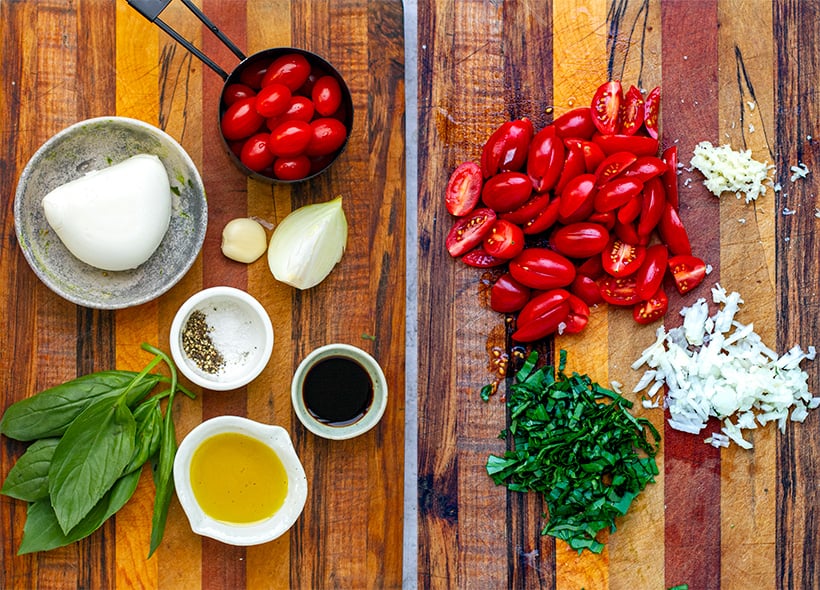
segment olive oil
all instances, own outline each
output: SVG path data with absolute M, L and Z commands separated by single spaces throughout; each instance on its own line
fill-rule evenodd
M 305 378 L 302 391 L 304 401 L 309 413 L 317 420 L 331 426 L 345 426 L 356 422 L 367 412 L 373 401 L 373 383 L 367 370 L 354 360 L 340 356 L 332 356 L 319 361 L 309 370 Z
M 191 484 L 194 495 L 202 510 L 211 518 L 228 523 L 247 524 L 263 520 L 275 514 L 282 506 L 288 490 L 287 472 L 277 454 L 267 445 L 247 435 L 232 432 L 214 435 L 204 440 L 192 455 L 190 469 Z

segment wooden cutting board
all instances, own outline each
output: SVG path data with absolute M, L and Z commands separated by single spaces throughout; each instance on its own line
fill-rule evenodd
M 677 145 L 684 167 L 680 174 L 681 212 L 695 251 L 715 269 L 700 288 L 685 297 L 674 296 L 665 325 L 680 325 L 679 309 L 708 294 L 715 282 L 740 292 L 745 302 L 739 320 L 752 323 L 765 341 L 782 353 L 794 345 L 817 345 L 818 302 L 817 227 L 818 113 L 817 74 L 820 67 L 818 3 L 751 0 L 665 0 L 661 2 L 584 0 L 510 2 L 422 0 L 419 4 L 419 368 L 419 584 L 425 588 L 661 589 L 687 583 L 690 590 L 769 588 L 820 588 L 820 514 L 820 444 L 818 412 L 780 434 L 772 424 L 749 434 L 755 449 L 713 449 L 698 437 L 670 430 L 660 410 L 635 409 L 661 429 L 660 476 L 638 499 L 599 555 L 574 553 L 562 542 L 540 536 L 545 506 L 539 497 L 508 492 L 494 485 L 484 470 L 488 455 L 503 453 L 505 443 L 497 437 L 507 422 L 503 393 L 484 403 L 478 393 L 492 378 L 492 350 L 510 353 L 505 319 L 487 308 L 487 276 L 450 258 L 443 243 L 453 221 L 444 208 L 443 193 L 449 174 L 460 162 L 478 159 L 485 139 L 501 122 L 527 115 L 538 128 L 574 106 L 588 104 L 598 84 L 613 78 L 646 90 L 661 85 L 662 147 Z M 581 335 L 554 338 L 542 347 L 548 355 L 567 349 L 570 370 L 588 374 L 603 384 L 618 380 L 629 393 L 641 375 L 629 366 L 655 338 L 655 328 L 635 325 L 629 311 L 600 306 Z M 719 200 L 706 191 L 697 172 L 688 169 L 694 146 L 702 140 L 752 150 L 753 156 L 774 165 L 773 176 L 784 187 L 749 205 L 729 194 Z M 806 179 L 790 182 L 790 166 L 803 162 L 812 172 Z M 819 364 L 807 363 L 811 391 L 818 393 Z
M 111 521 L 87 540 L 43 554 L 16 556 L 25 517 L 24 503 L 0 496 L 0 588 L 178 588 L 399 587 L 402 575 L 405 300 L 404 53 L 402 4 L 392 0 L 347 0 L 343 2 L 202 0 L 201 9 L 240 47 L 249 53 L 276 46 L 299 46 L 324 56 L 344 75 L 353 93 L 356 123 L 346 151 L 329 172 L 305 184 L 272 187 L 248 180 L 230 162 L 217 135 L 217 105 L 223 81 L 126 4 L 125 0 L 34 1 L 0 2 L 2 42 L 0 149 L 2 200 L 2 245 L 0 249 L 0 322 L 6 333 L 0 352 L 0 410 L 40 390 L 85 373 L 114 367 L 139 370 L 151 359 L 139 348 L 143 340 L 167 350 L 170 322 L 183 301 L 202 288 L 224 284 L 247 290 L 264 304 L 275 326 L 274 354 L 264 373 L 248 387 L 232 392 L 201 392 L 196 401 L 178 399 L 174 412 L 180 438 L 206 418 L 231 413 L 286 427 L 307 471 L 309 490 L 305 511 L 290 533 L 268 544 L 242 549 L 193 535 L 176 500 L 172 504 L 163 544 L 152 559 L 147 560 L 154 492 L 147 469 L 133 500 Z M 183 280 L 156 301 L 122 311 L 91 311 L 64 301 L 43 285 L 27 265 L 16 242 L 11 204 L 17 180 L 28 159 L 47 138 L 81 119 L 105 115 L 132 116 L 162 128 L 182 143 L 201 171 L 209 203 L 209 224 L 203 252 Z M 221 227 L 233 217 L 256 216 L 275 224 L 296 207 L 328 200 L 341 194 L 350 230 L 345 258 L 322 285 L 302 293 L 273 280 L 264 258 L 248 266 L 227 261 L 220 252 Z M 290 380 L 298 363 L 314 348 L 330 342 L 348 342 L 373 354 L 387 373 L 390 400 L 379 427 L 357 439 L 340 442 L 321 440 L 303 429 L 290 408 Z M 178 2 L 172 2 L 161 17 L 229 71 L 239 62 Z M 1 437 L 0 472 L 3 478 L 26 446 Z

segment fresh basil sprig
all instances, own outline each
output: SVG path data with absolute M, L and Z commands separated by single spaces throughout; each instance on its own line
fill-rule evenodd
M 113 370 L 86 375 L 43 391 L 8 408 L 0 422 L 0 432 L 18 440 L 34 441 L 9 472 L 0 493 L 29 502 L 27 517 L 19 554 L 43 551 L 66 545 L 90 535 L 129 500 L 137 486 L 144 463 L 158 460 L 161 467 L 155 475 L 157 492 L 149 558 L 161 541 L 173 486 L 170 480 L 176 447 L 172 408 L 174 395 L 179 391 L 189 397 L 195 396 L 178 382 L 175 365 L 167 355 L 153 346 L 143 344 L 143 349 L 153 354 L 155 358 L 140 372 Z M 171 378 L 150 372 L 162 361 L 168 366 Z M 159 383 L 168 383 L 169 387 L 160 393 L 149 396 Z M 168 401 L 164 416 L 159 402 L 167 397 Z
M 586 549 L 599 554 L 604 546 L 595 536 L 608 526 L 615 532 L 615 518 L 624 516 L 633 500 L 658 473 L 655 457 L 661 436 L 648 419 L 634 417 L 628 410 L 633 403 L 594 382 L 587 376 L 576 373 L 565 375 L 566 351 L 561 351 L 558 372 L 551 365 L 536 369 L 537 352 L 531 353 L 506 394 L 511 423 L 500 435 L 512 441 L 512 447 L 500 457 L 491 455 L 486 463 L 487 472 L 496 484 L 505 484 L 509 490 L 521 492 L 533 491 L 542 493 L 547 505 L 549 520 L 541 532 L 561 539 L 580 552 Z M 653 436 L 654 443 L 647 440 L 647 430 Z

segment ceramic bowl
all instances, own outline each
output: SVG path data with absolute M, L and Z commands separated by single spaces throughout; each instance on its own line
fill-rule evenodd
M 337 440 L 349 439 L 361 435 L 376 426 L 384 414 L 387 405 L 388 391 L 386 378 L 378 362 L 368 353 L 356 347 L 346 344 L 336 343 L 323 346 L 312 351 L 299 365 L 292 380 L 291 397 L 293 408 L 299 420 L 309 431 L 323 438 Z M 319 420 L 307 409 L 303 393 L 303 387 L 307 374 L 317 363 L 331 357 L 344 357 L 355 361 L 367 371 L 373 386 L 373 399 L 363 416 L 354 422 L 340 426 L 330 425 Z
M 203 290 L 190 297 L 178 310 L 172 322 L 170 332 L 170 347 L 172 356 L 180 371 L 195 384 L 207 389 L 221 391 L 236 389 L 249 383 L 263 371 L 271 356 L 274 340 L 273 327 L 269 316 L 263 306 L 254 298 L 244 291 L 229 286 L 219 286 Z M 204 320 L 207 327 L 207 340 L 211 344 L 204 350 L 194 351 L 201 338 L 188 339 L 187 333 L 193 335 L 196 331 L 197 319 Z M 211 355 L 215 349 L 222 357 L 221 363 Z
M 302 513 L 307 497 L 307 482 L 305 472 L 287 431 L 280 426 L 268 425 L 237 416 L 220 416 L 206 421 L 194 428 L 181 442 L 174 460 L 174 480 L 177 496 L 194 532 L 232 545 L 245 546 L 260 544 L 276 539 L 289 530 Z M 253 438 L 269 446 L 281 460 L 288 477 L 288 490 L 282 507 L 272 516 L 264 520 L 247 524 L 234 524 L 216 520 L 205 513 L 200 506 L 192 489 L 190 473 L 191 460 L 194 453 L 201 443 L 210 437 L 225 433 L 239 433 Z
M 179 143 L 163 131 L 142 121 L 121 117 L 100 117 L 79 122 L 57 133 L 38 149 L 24 169 L 17 186 L 14 203 L 15 228 L 19 244 L 27 261 L 38 277 L 54 292 L 73 303 L 89 308 L 112 309 L 131 307 L 154 299 L 167 291 L 183 277 L 196 259 L 204 240 L 207 223 L 207 205 L 203 183 L 194 163 Z M 44 215 L 41 201 L 50 191 L 91 171 L 105 168 L 138 154 L 157 155 L 165 166 L 172 189 L 173 202 L 170 225 L 160 245 L 150 258 L 136 269 L 125 271 L 106 271 L 92 267 L 73 256 L 50 227 Z

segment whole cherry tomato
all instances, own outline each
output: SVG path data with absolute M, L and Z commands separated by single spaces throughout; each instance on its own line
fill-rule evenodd
M 563 331 L 560 323 L 558 327 L 559 333 L 572 334 L 581 332 L 586 326 L 588 322 L 590 313 L 589 307 L 585 301 L 577 295 L 571 293 L 567 301 L 569 305 L 569 311 L 563 323 Z
M 240 153 L 240 159 L 245 166 L 252 170 L 259 172 L 270 166 L 274 160 L 274 154 L 268 149 L 269 143 L 269 134 L 265 133 L 260 133 L 250 137 L 245 142 Z
M 225 106 L 229 106 L 242 99 L 252 98 L 257 94 L 253 89 L 246 85 L 241 83 L 234 83 L 225 87 L 222 94 L 222 100 Z
M 553 289 L 533 297 L 523 308 L 520 312 L 517 319 L 517 329 L 512 335 L 513 340 L 520 342 L 530 342 L 538 340 L 557 331 L 560 324 L 565 321 L 570 311 L 569 299 L 571 294 L 563 289 Z
M 276 83 L 266 85 L 260 90 L 256 97 L 256 110 L 260 116 L 267 118 L 280 116 L 286 112 L 290 106 L 291 94 L 290 90 L 284 85 Z
M 527 248 L 510 262 L 509 269 L 511 274 L 521 283 L 534 289 L 545 290 L 570 285 L 575 276 L 576 270 L 572 263 L 561 254 L 545 248 Z
M 500 172 L 521 170 L 526 160 L 529 146 L 533 136 L 533 124 L 527 117 L 522 119 L 505 122 L 495 131 L 491 135 L 483 147 L 481 159 L 481 167 L 484 178 L 488 178 Z
M 595 187 L 595 177 L 591 174 L 581 174 L 570 180 L 564 188 L 560 195 L 559 217 L 563 223 L 569 223 L 586 219 L 592 212 L 594 207 Z
M 306 151 L 307 155 L 312 156 L 320 156 L 332 154 L 341 148 L 347 138 L 347 129 L 343 123 L 334 118 L 321 118 L 313 120 L 310 124 L 312 135 L 311 139 Z
M 493 285 L 490 291 L 490 307 L 495 311 L 501 313 L 511 313 L 520 310 L 529 301 L 531 293 L 530 288 L 523 285 L 514 279 L 510 273 L 505 273 L 498 278 Z
M 638 324 L 646 325 L 663 318 L 668 309 L 668 298 L 662 288 L 659 288 L 654 294 L 646 300 L 636 304 L 633 308 L 633 318 Z
M 668 264 L 671 274 L 673 275 L 676 287 L 680 294 L 684 294 L 690 291 L 699 285 L 704 279 L 706 275 L 706 266 L 703 260 L 697 257 L 688 255 L 669 256 Z
M 279 116 L 268 118 L 266 124 L 271 131 L 280 124 L 286 121 L 295 120 L 309 122 L 313 119 L 315 109 L 312 101 L 306 97 L 297 95 L 291 97 L 287 110 Z
M 620 277 L 606 276 L 599 282 L 601 297 L 608 303 L 618 306 L 632 306 L 640 301 L 636 288 L 637 286 L 636 280 L 634 275 Z
M 601 258 L 604 271 L 608 274 L 615 277 L 622 277 L 634 274 L 641 266 L 646 255 L 646 249 L 645 247 L 625 242 L 616 237 L 611 239 L 608 245 L 604 251 Z
M 256 98 L 248 98 L 239 100 L 227 108 L 221 119 L 220 125 L 223 136 L 228 140 L 235 140 L 247 138 L 256 132 L 264 123 L 264 118 L 258 114 L 255 107 Z
M 596 130 L 590 107 L 578 107 L 567 112 L 554 120 L 553 125 L 555 126 L 557 135 L 562 138 L 575 138 L 585 140 L 590 139 Z
M 551 237 L 551 245 L 559 253 L 571 258 L 587 258 L 601 253 L 607 245 L 610 238 L 607 230 L 599 224 L 584 222 L 578 222 L 561 227 L 554 231 Z
M 658 130 L 658 126 L 660 103 L 660 87 L 655 87 L 650 91 L 645 100 L 644 107 L 644 125 L 649 135 L 653 138 L 657 139 L 659 134 Z
M 533 137 L 528 153 L 526 166 L 528 175 L 532 181 L 532 186 L 536 192 L 542 192 L 552 189 L 559 179 L 563 165 L 565 148 L 563 141 L 557 135 L 554 125 L 547 125 Z
M 291 158 L 305 153 L 306 149 L 312 138 L 312 133 L 311 126 L 306 122 L 293 120 L 295 121 L 287 121 L 277 126 L 271 133 L 268 148 L 275 156 L 282 158 Z
M 278 158 L 274 161 L 273 168 L 275 176 L 282 180 L 299 180 L 308 176 L 311 171 L 311 167 L 310 160 L 304 155 L 288 158 Z
M 642 126 L 644 119 L 644 100 L 641 91 L 632 84 L 629 89 L 625 94 L 620 113 L 621 133 L 625 135 L 634 135 Z
M 669 247 L 669 251 L 674 255 L 691 255 L 691 247 L 689 238 L 677 212 L 671 203 L 667 202 L 665 206 L 657 228 L 662 241 Z
M 636 291 L 639 298 L 644 301 L 650 298 L 660 287 L 667 269 L 668 251 L 667 247 L 662 244 L 656 244 L 646 248 L 646 255 L 643 263 L 640 267 L 635 275 L 636 285 Z
M 589 306 L 596 305 L 603 301 L 600 292 L 600 288 L 597 282 L 591 277 L 581 274 L 577 274 L 569 289 L 571 293 L 578 297 Z
M 520 225 L 523 225 L 532 220 L 547 207 L 550 201 L 550 193 L 535 193 L 526 202 L 519 207 L 511 211 L 500 214 L 499 217 Z
M 272 62 L 265 72 L 260 82 L 262 87 L 275 83 L 281 84 L 285 86 L 292 92 L 297 91 L 306 81 L 311 71 L 311 67 L 306 57 L 301 54 L 291 53 L 279 57 Z
M 479 268 L 490 268 L 499 266 L 506 263 L 507 259 L 498 258 L 491 255 L 484 250 L 483 247 L 479 246 L 468 252 L 460 259 L 466 265 Z
M 593 142 L 599 145 L 605 154 L 610 155 L 618 152 L 627 151 L 637 156 L 648 156 L 657 154 L 659 149 L 659 143 L 657 139 L 648 136 L 640 135 L 608 134 L 595 134 L 592 139 Z
M 643 187 L 642 183 L 631 178 L 626 178 L 619 176 L 605 183 L 596 193 L 594 199 L 594 207 L 596 211 L 603 212 L 612 211 L 626 204 L 631 198 L 640 193 Z
M 656 177 L 648 180 L 644 186 L 643 197 L 640 216 L 638 221 L 637 230 L 639 237 L 646 239 L 656 227 L 664 211 L 666 202 L 665 192 L 663 188 L 662 181 Z
M 468 215 L 457 220 L 445 240 L 446 247 L 451 256 L 458 257 L 463 255 L 470 250 L 481 243 L 490 230 L 496 219 L 496 213 L 487 207 L 474 210 Z
M 480 198 L 483 180 L 480 167 L 472 162 L 465 162 L 458 166 L 450 176 L 445 192 L 445 202 L 448 212 L 455 216 L 464 216 L 474 209 Z
M 509 221 L 501 219 L 497 219 L 492 226 L 490 231 L 484 239 L 483 244 L 484 250 L 489 254 L 495 257 L 505 259 L 510 259 L 515 257 L 523 251 L 524 247 L 524 235 L 522 229 L 518 226 Z
M 342 92 L 341 87 L 337 79 L 330 75 L 326 75 L 319 78 L 315 83 L 312 89 L 311 95 L 315 108 L 316 112 L 323 116 L 328 117 L 332 116 L 340 107 L 342 100 Z
M 621 105 L 623 101 L 623 91 L 620 81 L 609 81 L 599 86 L 593 97 L 591 107 L 591 112 L 594 124 L 601 133 L 606 134 L 611 134 L 618 133 L 620 128 L 620 115 Z
M 482 191 L 482 199 L 485 205 L 500 213 L 511 211 L 523 205 L 530 197 L 532 193 L 532 185 L 528 176 L 522 173 L 509 171 L 511 172 L 502 172 L 489 178 L 484 184 Z
M 679 209 L 679 199 L 677 182 L 678 166 L 678 161 L 677 146 L 673 145 L 666 149 L 662 155 L 662 160 L 666 163 L 667 168 L 662 177 L 667 201 L 677 210 Z
M 246 65 L 241 71 L 239 76 L 241 83 L 257 91 L 261 86 L 261 82 L 267 71 L 269 64 L 264 61 L 256 61 Z

